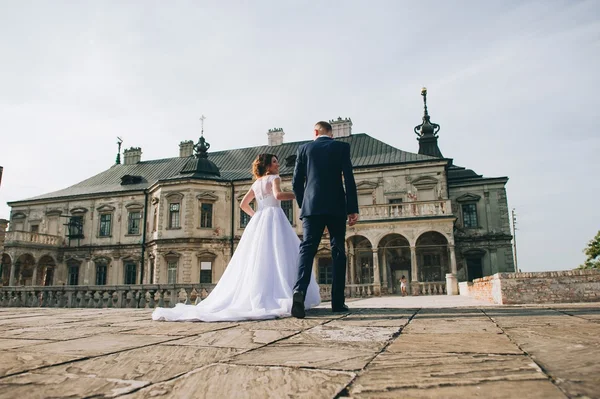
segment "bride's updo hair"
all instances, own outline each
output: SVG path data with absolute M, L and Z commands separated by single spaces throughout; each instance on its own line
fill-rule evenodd
M 272 154 L 265 153 L 259 154 L 257 158 L 253 161 L 252 168 L 252 172 L 255 179 L 257 179 L 263 176 L 267 173 L 268 169 L 272 162 L 273 157 L 278 159 L 277 155 Z

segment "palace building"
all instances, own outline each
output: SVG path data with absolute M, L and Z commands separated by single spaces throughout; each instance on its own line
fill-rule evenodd
M 268 145 L 211 152 L 203 133 L 198 142 L 181 141 L 177 157 L 143 161 L 141 148 L 130 148 L 107 170 L 65 189 L 10 203 L 11 213 L 1 257 L 0 282 L 3 286 L 51 286 L 74 285 L 87 286 L 192 283 L 215 284 L 224 271 L 250 218 L 239 207 L 241 199 L 252 184 L 251 165 L 256 155 L 266 152 L 277 154 L 281 164 L 282 187 L 290 191 L 296 151 L 306 141 L 285 143 L 283 129 L 268 130 Z M 412 294 L 437 294 L 456 290 L 456 281 L 466 281 L 500 272 L 514 272 L 514 266 L 506 191 L 507 177 L 484 177 L 467 168 L 455 165 L 453 159 L 444 157 L 438 145 L 438 125 L 430 121 L 424 92 L 425 109 L 421 124 L 415 128 L 418 138 L 418 152 L 414 153 L 395 148 L 366 133 L 352 133 L 352 120 L 339 118 L 331 121 L 335 139 L 349 143 L 359 196 L 360 222 L 347 230 L 348 269 L 347 282 L 352 292 L 371 295 L 398 293 L 402 274 L 408 278 Z M 326 235 L 313 265 L 319 284 L 331 283 L 330 249 Z M 296 201 L 282 201 L 282 207 L 297 234 L 302 234 Z

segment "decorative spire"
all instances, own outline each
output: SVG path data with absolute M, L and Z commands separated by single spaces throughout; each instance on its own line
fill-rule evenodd
M 423 96 L 424 108 L 424 114 L 422 119 L 422 123 L 414 128 L 414 132 L 418 136 L 419 146 L 419 154 L 432 156 L 439 158 L 443 158 L 441 151 L 439 149 L 437 141 L 438 137 L 437 134 L 440 129 L 440 125 L 431 122 L 427 107 L 427 90 L 424 86 L 421 90 L 421 95 Z
M 119 137 L 117 137 L 118 141 L 117 140 L 118 148 L 118 153 L 116 159 L 116 165 L 121 164 L 120 156 L 121 154 L 121 147 L 123 140 Z
M 204 126 L 204 120 L 207 118 L 203 115 L 199 118 L 201 122 L 201 137 L 199 138 L 199 142 L 194 147 L 194 148 L 196 152 L 196 158 L 208 158 L 207 152 L 210 147 L 210 145 L 205 139 L 203 136 Z

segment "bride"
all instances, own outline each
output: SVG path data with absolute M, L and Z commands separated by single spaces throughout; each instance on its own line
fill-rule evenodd
M 253 163 L 253 174 L 256 180 L 243 199 L 240 206 L 251 218 L 241 238 L 237 248 L 223 275 L 208 297 L 196 305 L 186 305 L 179 303 L 173 308 L 156 308 L 152 315 L 153 320 L 180 321 L 203 321 L 207 322 L 268 319 L 291 316 L 293 289 L 297 276 L 297 265 L 300 241 L 290 224 L 280 205 L 280 200 L 290 200 L 295 198 L 293 193 L 282 192 L 278 158 L 272 154 L 260 154 Z M 319 287 L 313 274 L 306 294 L 305 305 L 307 309 L 316 306 L 320 303 Z M 250 206 L 250 202 L 256 198 L 258 207 L 256 213 Z

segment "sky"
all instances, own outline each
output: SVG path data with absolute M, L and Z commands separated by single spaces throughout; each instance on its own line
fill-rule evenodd
M 600 159 L 599 111 L 600 107 L 600 0 L 533 1 L 493 0 L 420 1 L 380 0 L 308 1 L 304 0 L 208 1 L 0 1 L 0 165 L 4 167 L 0 197 L 0 217 L 9 218 L 9 202 L 65 188 L 109 168 L 115 162 L 117 135 L 123 139 L 124 148 L 141 147 L 143 160 L 178 156 L 179 141 L 199 138 L 201 115 L 205 115 L 205 136 L 213 151 L 267 144 L 267 129 L 283 127 L 287 142 L 309 139 L 316 120 L 352 117 L 354 133 L 365 133 L 405 151 L 419 151 L 413 127 L 420 124 L 423 110 L 420 89 L 426 85 L 431 121 L 440 124 L 439 145 L 443 155 L 488 177 L 508 176 L 507 192 L 510 209 L 516 208 L 518 265 L 522 271 L 569 270 L 584 262 L 584 245 L 600 230 Z

